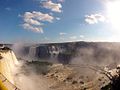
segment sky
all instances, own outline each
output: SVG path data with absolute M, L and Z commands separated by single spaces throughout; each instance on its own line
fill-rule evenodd
M 3 43 L 14 43 L 18 42 L 35 43 L 63 42 L 74 41 L 95 41 L 99 42 L 100 41 L 105 42 L 103 41 L 112 42 L 119 42 L 120 40 L 120 32 L 119 28 L 120 14 L 119 8 L 120 10 L 120 0 L 0 0 L 0 42 Z

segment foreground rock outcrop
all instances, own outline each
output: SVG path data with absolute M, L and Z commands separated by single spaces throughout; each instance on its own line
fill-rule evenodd
M 109 79 L 106 76 L 95 71 L 90 69 L 89 66 L 86 70 L 86 68 L 82 68 L 83 71 L 85 73 L 80 72 L 79 69 L 81 69 L 81 67 L 79 67 L 76 69 L 77 68 L 71 65 L 56 64 L 52 64 L 47 62 L 43 62 L 35 61 L 33 62 L 27 62 L 26 65 L 24 65 L 22 69 L 22 73 L 24 73 L 27 77 L 31 77 L 28 79 L 32 79 L 33 81 L 32 77 L 33 79 L 32 75 L 34 76 L 35 74 L 38 78 L 37 79 L 38 82 L 36 84 L 42 85 L 42 83 L 44 87 L 46 87 L 42 90 L 99 90 L 103 87 L 107 85 L 109 83 Z M 84 74 L 87 72 L 91 72 L 90 74 L 92 75 L 86 74 Z M 32 69 L 32 73 L 31 75 L 31 71 Z M 40 90 L 39 88 L 38 90 Z M 41 81 L 42 79 L 42 82 Z

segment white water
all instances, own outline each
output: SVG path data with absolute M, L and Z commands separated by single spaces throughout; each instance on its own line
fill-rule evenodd
M 21 90 L 51 90 L 47 88 L 49 87 L 49 85 L 47 79 L 46 79 L 41 75 L 39 75 L 35 73 L 33 73 L 33 71 L 31 67 L 29 68 L 30 74 L 28 75 L 24 75 L 26 74 L 22 73 L 20 69 L 22 64 L 24 63 L 18 62 L 18 61 L 13 51 L 8 51 L 6 52 L 2 51 L 2 52 L 0 51 L 1 56 L 3 57 L 0 61 L 0 73 L 2 73 L 8 80 L 9 81 L 14 85 Z
M 0 53 L 3 58 L 0 60 L 0 72 L 13 84 L 15 84 L 14 75 L 17 70 L 17 65 L 18 67 L 19 63 L 14 53 L 12 52 L 14 51 L 1 51 Z

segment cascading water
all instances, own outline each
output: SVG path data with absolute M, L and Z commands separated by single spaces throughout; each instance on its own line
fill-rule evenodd
M 2 83 L 3 81 L 3 85 L 4 85 L 8 88 L 10 88 L 7 90 L 15 90 L 13 89 L 18 90 L 16 86 L 15 87 L 16 83 L 15 85 L 16 81 L 15 83 L 15 76 L 14 78 L 16 71 L 17 73 L 17 65 L 19 64 L 17 59 L 14 53 L 12 52 L 14 51 L 8 50 L 2 50 L 1 49 L 0 54 L 2 58 L 0 60 L 0 79 Z
M 48 90 L 48 85 L 49 87 L 48 80 L 43 77 L 43 76 L 36 73 L 32 72 L 34 70 L 30 70 L 33 68 L 31 67 L 27 67 L 27 71 L 29 72 L 29 75 L 24 74 L 24 70 L 21 66 L 25 66 L 22 64 L 25 64 L 23 61 L 23 63 L 20 61 L 19 63 L 13 51 L 11 50 L 0 50 L 0 57 L 1 55 L 0 64 L 0 90 Z M 26 70 L 25 73 L 27 73 Z M 20 69 L 22 68 L 22 70 Z M 30 85 L 27 85 L 28 84 Z

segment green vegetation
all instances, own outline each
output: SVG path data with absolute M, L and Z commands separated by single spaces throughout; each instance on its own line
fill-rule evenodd
M 23 74 L 27 74 L 31 73 L 31 69 L 34 73 L 40 74 L 44 74 L 44 75 L 49 72 L 49 66 L 53 65 L 52 64 L 52 63 L 40 61 L 34 61 L 30 62 L 25 62 L 27 63 L 23 66 L 22 67 L 23 69 L 21 70 L 26 70 L 22 72 L 26 72 Z
M 41 66 L 46 65 L 50 65 L 51 67 L 52 63 L 45 61 L 31 61 L 33 62 L 28 62 L 25 64 L 30 65 L 36 65 L 40 66 L 43 65 Z

